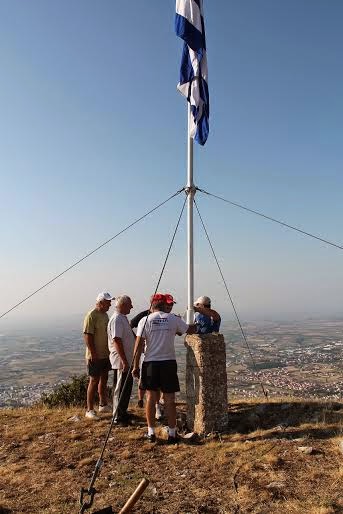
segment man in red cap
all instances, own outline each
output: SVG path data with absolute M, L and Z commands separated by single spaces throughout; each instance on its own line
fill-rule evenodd
M 166 304 L 165 311 L 166 313 L 170 313 L 172 311 L 173 307 L 176 302 L 174 300 L 173 296 L 170 294 L 165 294 Z
M 145 317 L 151 313 L 150 308 L 141 312 L 131 319 L 130 323 L 131 329 L 137 329 L 139 323 L 142 318 Z M 155 416 L 156 420 L 161 420 L 163 416 L 163 406 L 160 402 L 160 392 L 159 392 L 156 399 L 155 412 Z M 163 310 L 167 313 L 170 313 L 175 303 L 176 303 L 173 298 L 172 294 L 165 294 L 166 303 Z M 138 386 L 138 402 L 137 404 L 139 408 L 143 408 L 144 403 L 145 390 Z M 142 360 L 144 356 L 142 353 L 141 360 Z
M 161 395 L 160 390 L 157 394 L 156 398 L 155 413 L 156 411 L 155 418 L 157 421 L 161 420 L 163 416 L 164 410 L 164 399 Z M 164 308 L 164 312 L 169 313 L 171 312 L 175 303 L 174 299 L 172 295 L 168 293 L 164 294 L 166 302 Z M 177 333 L 178 336 L 182 335 L 181 333 Z
M 168 443 L 172 444 L 177 442 L 176 431 L 176 416 L 175 393 L 180 390 L 178 378 L 174 342 L 175 334 L 191 334 L 196 332 L 196 325 L 187 325 L 179 316 L 165 312 L 167 301 L 166 295 L 157 294 L 152 297 L 151 306 L 151 314 L 141 319 L 138 325 L 134 354 L 135 356 L 132 373 L 135 378 L 139 378 L 139 360 L 145 343 L 146 345 L 144 359 L 141 372 L 141 388 L 147 390 L 146 414 L 148 427 L 147 439 L 151 442 L 156 442 L 155 429 L 155 407 L 158 391 L 163 392 L 168 421 Z

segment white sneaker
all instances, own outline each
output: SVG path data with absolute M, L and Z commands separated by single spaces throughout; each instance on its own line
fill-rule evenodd
M 91 411 L 86 411 L 85 416 L 87 418 L 93 420 L 97 420 L 101 419 L 99 418 L 94 410 L 89 410 Z
M 110 405 L 106 404 L 108 405 L 101 406 L 99 405 L 98 411 L 103 413 L 112 413 L 112 409 Z
M 162 418 L 163 414 L 161 410 L 161 408 L 160 404 L 156 404 L 155 408 L 156 408 L 155 414 L 155 418 L 156 420 L 160 420 Z

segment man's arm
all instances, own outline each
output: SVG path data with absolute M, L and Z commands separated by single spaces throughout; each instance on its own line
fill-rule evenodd
M 191 324 L 190 326 L 189 324 L 187 331 L 186 329 L 186 334 L 189 335 L 195 334 L 197 331 L 197 325 L 193 324 Z
M 197 306 L 194 306 L 194 311 L 209 317 L 213 319 L 213 321 L 219 321 L 222 319 L 221 318 L 218 312 L 210 308 L 199 305 L 195 305 Z
M 113 342 L 115 349 L 119 356 L 121 361 L 122 367 L 123 372 L 127 372 L 129 368 L 129 364 L 126 357 L 123 346 L 121 337 L 114 337 Z
M 132 376 L 135 378 L 139 378 L 139 363 L 143 348 L 145 340 L 142 336 L 137 336 L 136 338 L 134 350 L 134 360 L 132 372 Z
M 132 329 L 135 328 L 137 328 L 139 323 L 142 318 L 148 315 L 150 311 L 149 310 L 143 311 L 138 314 L 130 321 L 130 325 Z
M 84 333 L 84 340 L 87 347 L 91 355 L 91 359 L 92 361 L 96 361 L 97 360 L 97 356 L 95 348 L 94 337 L 94 335 L 89 333 Z
M 174 319 L 176 322 L 176 328 L 175 326 L 176 331 L 176 335 L 180 335 L 185 334 L 190 335 L 196 333 L 198 327 L 194 324 L 190 324 L 188 325 L 181 317 L 174 315 Z

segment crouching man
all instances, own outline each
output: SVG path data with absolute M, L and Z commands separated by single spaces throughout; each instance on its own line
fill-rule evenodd
M 128 320 L 127 315 L 133 307 L 130 297 L 124 295 L 117 297 L 115 304 L 115 310 L 108 324 L 108 346 L 110 353 L 110 360 L 114 375 L 113 388 L 113 415 L 116 411 L 115 424 L 125 426 L 129 424 L 128 407 L 132 390 L 133 380 L 129 370 L 132 360 L 135 341 L 135 337 Z
M 146 344 L 144 359 L 142 366 L 140 388 L 147 390 L 146 414 L 148 429 L 147 438 L 148 442 L 156 442 L 155 429 L 155 406 L 159 389 L 163 394 L 168 422 L 168 443 L 173 444 L 177 442 L 176 429 L 176 414 L 175 393 L 180 390 L 178 376 L 174 342 L 176 334 L 194 334 L 197 328 L 193 325 L 188 325 L 179 317 L 171 313 L 166 313 L 166 297 L 162 294 L 156 294 L 152 297 L 151 306 L 151 314 L 141 319 L 138 325 L 134 354 L 135 355 L 132 373 L 133 377 L 139 378 L 139 362 L 144 343 Z

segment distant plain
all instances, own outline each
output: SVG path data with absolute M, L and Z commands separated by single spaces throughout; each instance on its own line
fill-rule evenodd
M 284 376 L 287 383 L 304 382 L 314 384 L 311 390 L 320 392 L 323 384 L 330 390 L 330 384 L 343 384 L 343 320 L 307 320 L 291 322 L 251 322 L 244 325 L 244 329 L 250 350 L 261 379 L 266 380 L 270 374 L 277 376 Z M 0 334 L 0 389 L 19 388 L 30 385 L 43 384 L 51 385 L 85 372 L 84 344 L 80 328 L 70 328 L 65 331 L 60 326 L 58 329 L 48 328 L 38 330 L 30 329 L 26 333 L 21 330 L 4 332 Z M 222 324 L 222 331 L 226 339 L 229 393 L 239 395 L 244 391 L 258 390 L 258 379 L 252 380 L 253 366 L 251 356 L 236 324 L 232 322 Z M 186 355 L 183 338 L 176 337 L 176 351 L 180 375 L 180 381 L 183 386 Z M 269 383 L 269 390 L 275 393 L 281 392 L 285 395 L 285 387 L 279 388 Z

